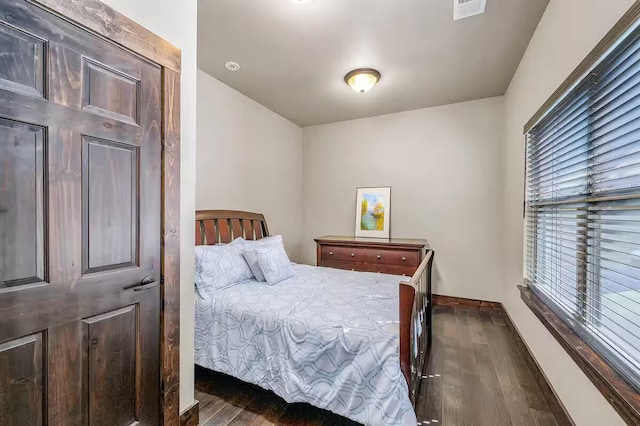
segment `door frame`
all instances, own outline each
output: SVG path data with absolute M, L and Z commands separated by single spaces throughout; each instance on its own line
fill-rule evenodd
M 26 0 L 120 47 L 161 67 L 162 83 L 162 125 L 161 234 L 161 315 L 160 323 L 161 345 L 160 353 L 161 359 L 161 424 L 167 426 L 180 425 L 179 412 L 180 275 L 180 90 L 181 50 L 99 0 Z

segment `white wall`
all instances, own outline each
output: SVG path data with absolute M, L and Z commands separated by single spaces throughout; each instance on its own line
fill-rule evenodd
M 196 0 L 180 2 L 172 0 L 101 0 L 173 44 L 182 50 L 181 91 L 181 214 L 181 249 L 180 254 L 181 279 L 180 375 L 180 411 L 192 404 L 194 392 L 194 365 L 193 360 L 194 336 L 194 295 L 193 291 L 194 257 L 194 235 L 193 230 L 195 203 L 195 166 L 196 78 L 197 24 L 197 4 Z
M 500 97 L 312 127 L 304 128 L 303 262 L 315 264 L 316 258 L 314 237 L 330 234 L 354 235 L 356 187 L 391 186 L 391 237 L 427 238 L 435 252 L 434 289 L 436 293 L 488 300 L 500 300 L 502 288 L 502 194 L 501 172 L 503 141 L 503 98 Z
M 293 260 L 299 260 L 301 239 L 302 173 L 302 129 L 294 124 L 203 72 L 198 70 L 197 87 L 197 114 L 196 209 L 231 209 L 260 212 L 264 214 L 271 234 L 283 234 L 287 251 Z
M 504 270 L 505 287 L 503 302 L 519 330 L 577 425 L 624 425 L 623 421 L 577 366 L 520 299 L 516 285 L 522 283 L 523 271 L 523 228 L 522 213 L 524 160 L 523 126 L 527 121 L 633 3 L 633 0 L 551 0 L 505 96 L 506 124 L 504 178 L 505 223 Z

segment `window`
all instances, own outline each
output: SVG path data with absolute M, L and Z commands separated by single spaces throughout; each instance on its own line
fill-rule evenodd
M 575 83 L 555 103 L 527 132 L 526 255 L 526 276 L 531 288 L 544 302 L 618 371 L 636 390 L 640 390 L 640 30 L 637 25 L 631 29 Z

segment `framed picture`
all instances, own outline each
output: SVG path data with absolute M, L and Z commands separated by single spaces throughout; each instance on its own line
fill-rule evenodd
M 390 234 L 390 219 L 391 187 L 379 187 L 377 188 L 357 188 L 355 224 L 355 237 L 389 238 Z

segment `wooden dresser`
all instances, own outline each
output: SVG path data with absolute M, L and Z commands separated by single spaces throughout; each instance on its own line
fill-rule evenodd
M 423 258 L 427 244 L 426 240 L 418 239 L 393 239 L 359 238 L 351 236 L 325 236 L 315 239 L 317 246 L 317 266 L 329 267 L 348 270 L 375 272 L 409 276 L 413 275 Z

